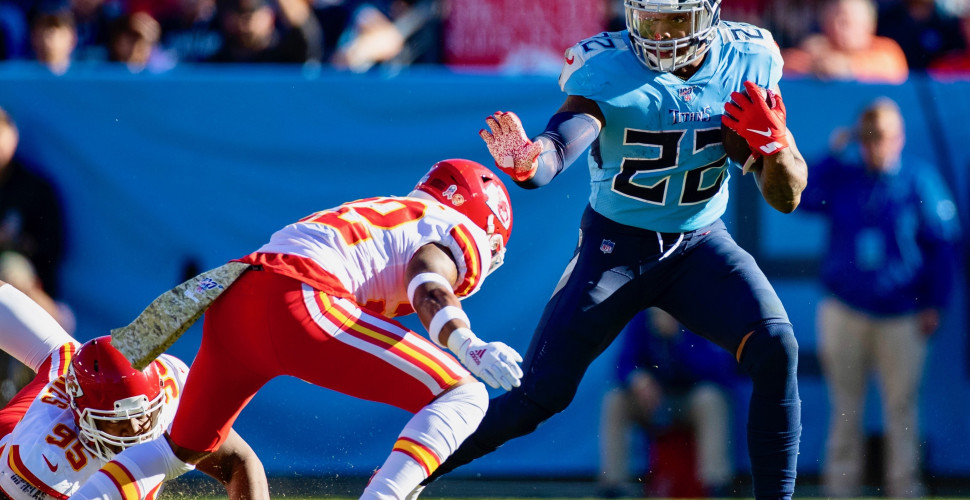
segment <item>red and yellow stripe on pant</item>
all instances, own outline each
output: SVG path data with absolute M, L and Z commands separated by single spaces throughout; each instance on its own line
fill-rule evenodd
M 392 451 L 404 453 L 419 463 L 424 468 L 426 475 L 430 476 L 438 467 L 442 460 L 429 448 L 423 444 L 408 438 L 401 437 L 395 443 Z

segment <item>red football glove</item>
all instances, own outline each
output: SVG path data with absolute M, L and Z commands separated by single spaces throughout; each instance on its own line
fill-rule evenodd
M 786 111 L 781 95 L 760 87 L 751 81 L 745 81 L 744 85 L 748 95 L 736 91 L 731 94 L 732 101 L 726 102 L 722 123 L 742 136 L 748 143 L 754 154 L 772 155 L 789 146 L 786 122 Z
M 533 142 L 529 139 L 519 118 L 513 112 L 497 112 L 485 119 L 492 132 L 481 129 L 479 134 L 485 142 L 490 153 L 493 157 L 497 167 L 517 181 L 524 181 L 533 177 L 538 164 L 537 159 L 542 149 L 541 144 Z

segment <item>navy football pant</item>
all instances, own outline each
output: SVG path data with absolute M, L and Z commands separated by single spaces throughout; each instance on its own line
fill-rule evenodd
M 522 386 L 492 400 L 481 426 L 426 482 L 490 452 L 508 440 L 531 432 L 543 421 L 568 407 L 588 366 L 604 351 L 636 313 L 654 305 L 668 312 L 690 330 L 719 345 L 737 358 L 754 383 L 747 431 L 756 498 L 788 498 L 793 494 L 800 429 L 800 403 L 796 385 L 797 345 L 785 309 L 753 258 L 736 244 L 720 221 L 684 235 L 664 234 L 660 243 L 657 233 L 616 223 L 587 208 L 581 224 L 581 239 L 571 262 L 543 313 L 524 360 Z

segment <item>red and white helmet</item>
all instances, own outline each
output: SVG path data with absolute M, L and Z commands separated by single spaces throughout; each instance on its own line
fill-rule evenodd
M 66 388 L 81 442 L 88 451 L 106 460 L 128 447 L 160 437 L 165 432 L 159 417 L 164 401 L 162 381 L 153 362 L 142 371 L 135 370 L 127 358 L 110 344 L 111 336 L 102 336 L 89 341 L 81 346 L 71 364 L 66 375 Z M 101 427 L 128 421 L 133 419 L 140 420 L 145 424 L 135 436 L 120 436 L 105 432 Z
M 473 161 L 462 159 L 448 159 L 434 164 L 429 171 L 415 186 L 415 190 L 429 195 L 434 199 L 460 212 L 488 234 L 492 255 L 489 273 L 502 264 L 512 225 L 512 211 L 508 191 L 498 176 L 488 168 Z

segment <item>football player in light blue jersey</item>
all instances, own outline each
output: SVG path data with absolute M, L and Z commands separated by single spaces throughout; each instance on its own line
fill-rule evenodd
M 624 0 L 627 30 L 593 36 L 568 49 L 559 83 L 568 97 L 541 134 L 530 140 L 515 114 L 501 111 L 486 119 L 489 129 L 480 132 L 498 166 L 527 190 L 547 184 L 587 149 L 591 186 L 589 205 L 581 220 L 581 237 L 573 257 L 541 317 L 525 359 L 521 386 L 491 401 L 483 423 L 425 483 L 495 449 L 508 440 L 531 432 L 542 422 L 568 406 L 588 366 L 638 312 L 654 305 L 668 312 L 689 329 L 731 353 L 753 382 L 747 431 L 755 498 L 788 499 L 793 495 L 800 433 L 800 406 L 796 378 L 798 346 L 785 309 L 755 260 L 735 243 L 721 220 L 728 198 L 729 163 L 722 142 L 721 122 L 744 139 L 753 153 L 744 168 L 751 171 L 768 205 L 787 214 L 796 208 L 807 181 L 807 167 L 785 125 L 785 108 L 777 87 L 783 64 L 770 32 L 751 25 L 720 20 L 720 0 Z

